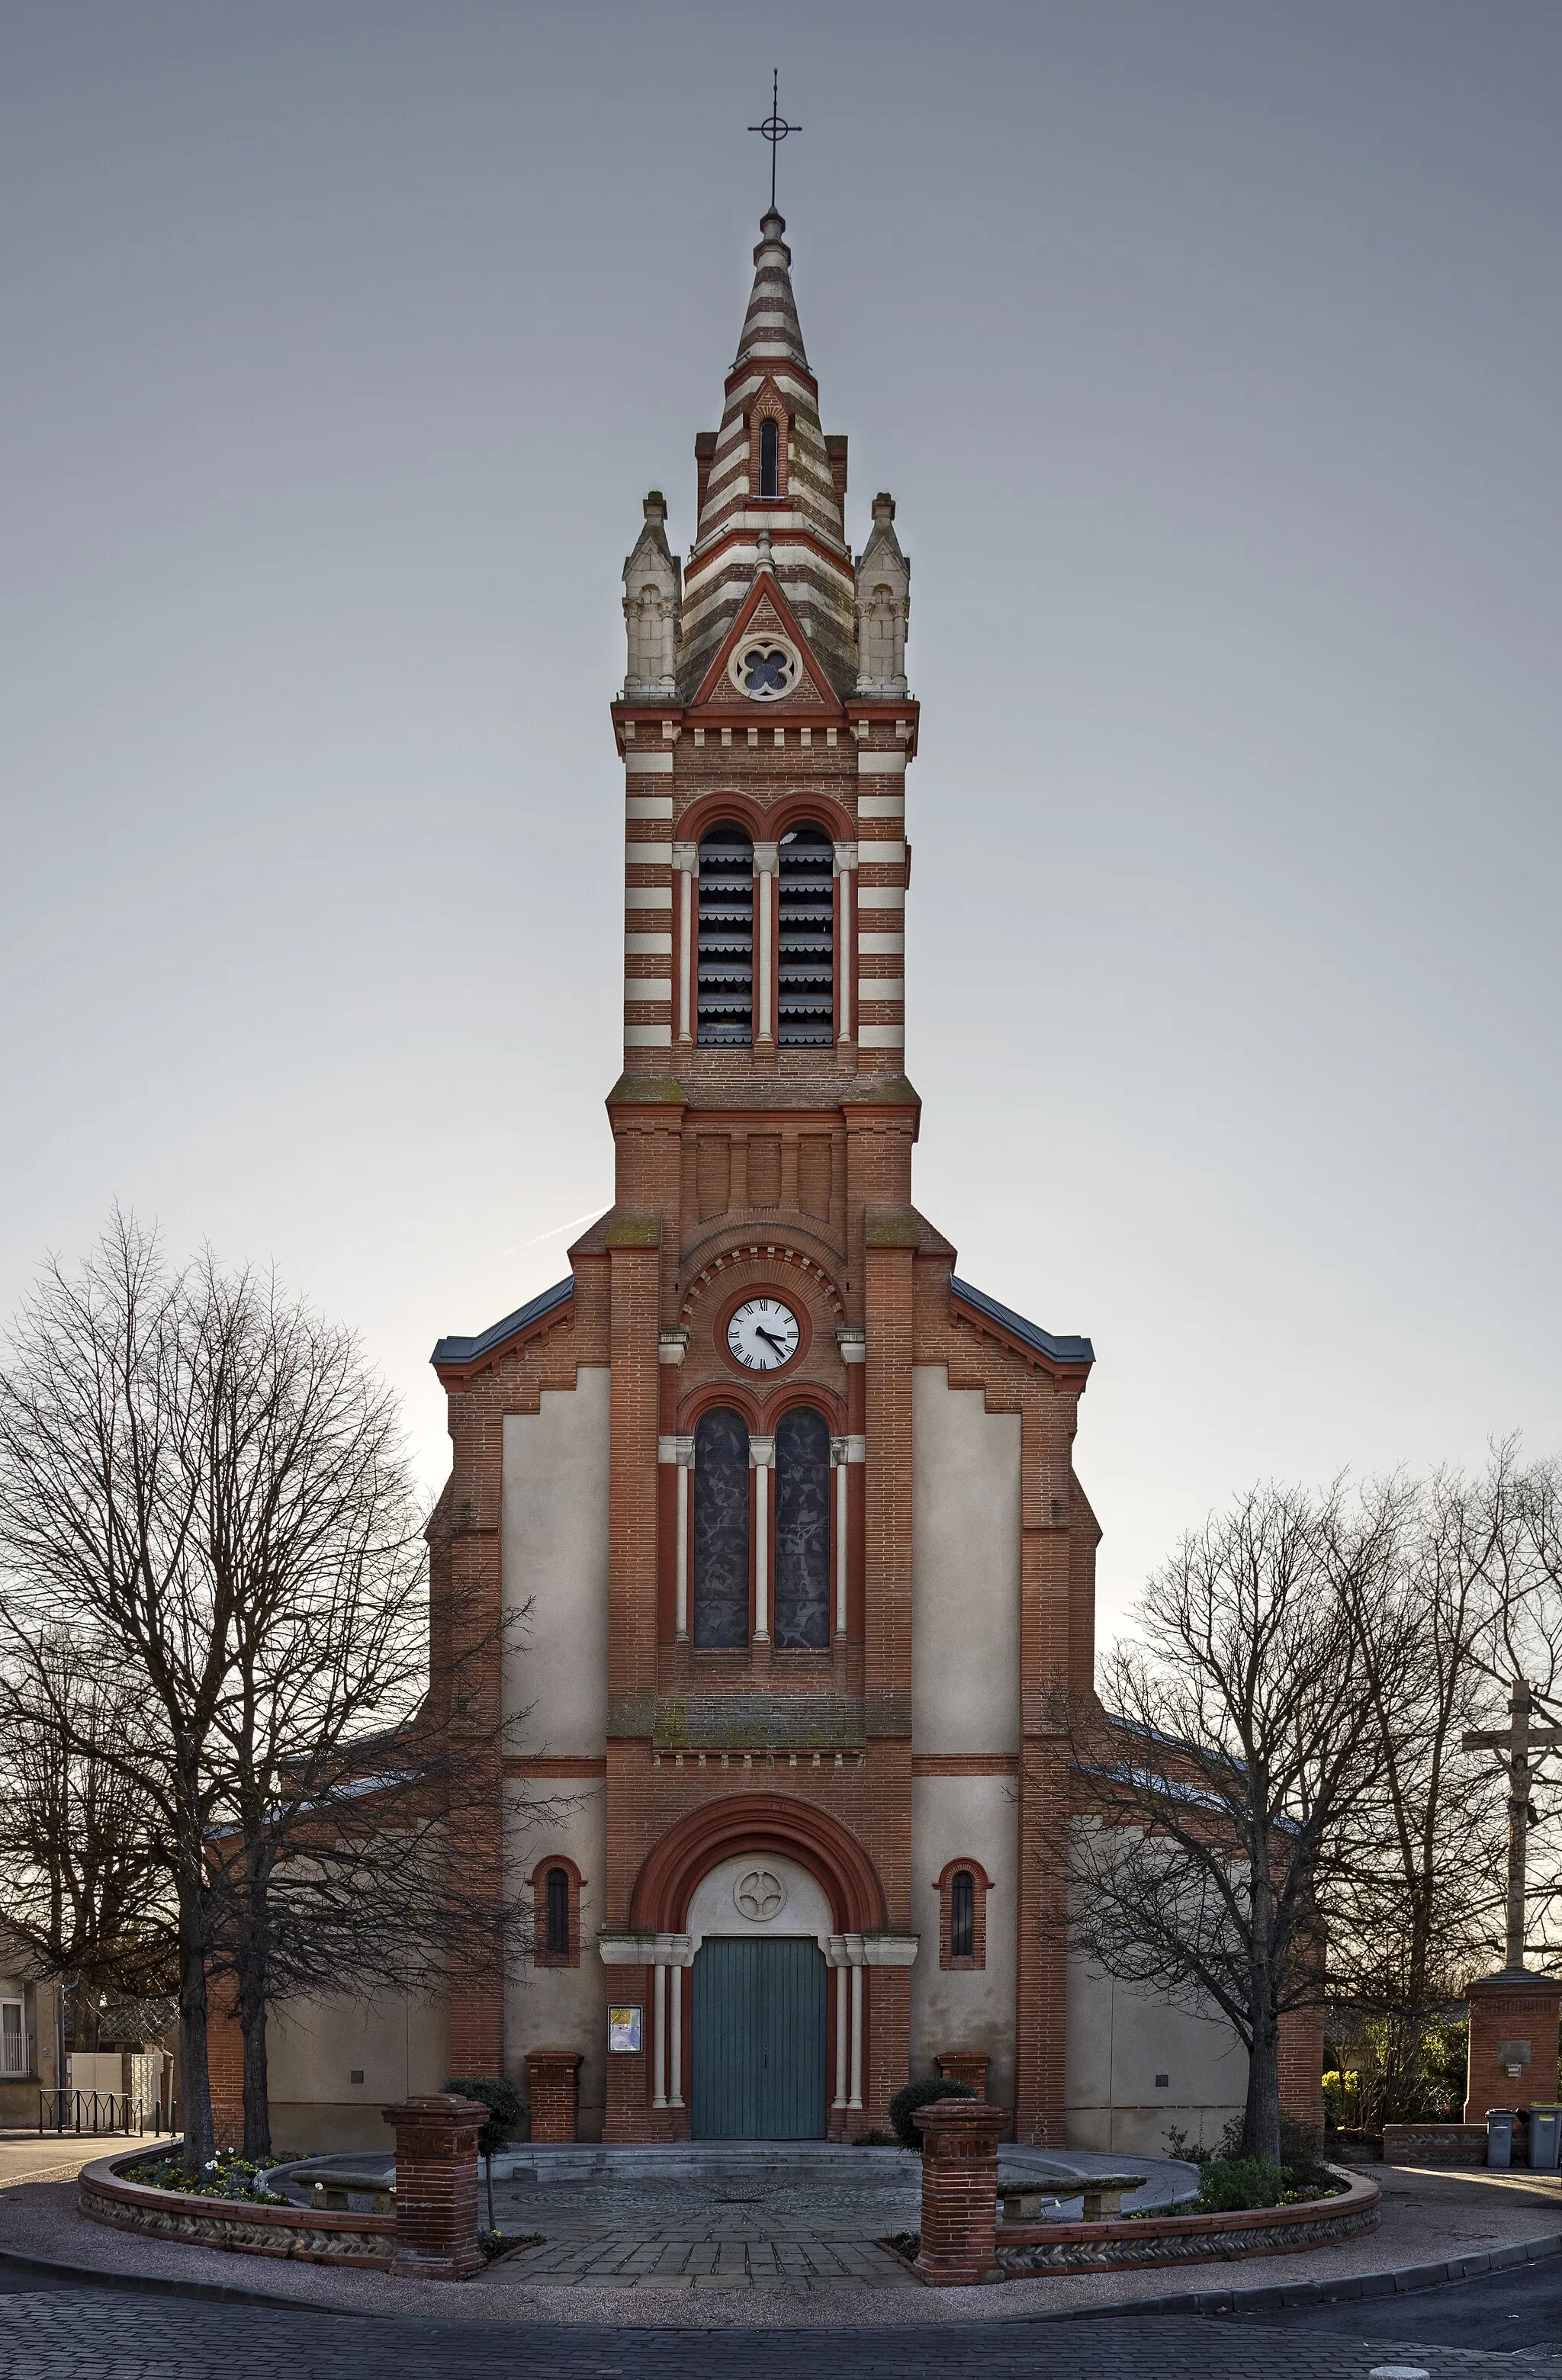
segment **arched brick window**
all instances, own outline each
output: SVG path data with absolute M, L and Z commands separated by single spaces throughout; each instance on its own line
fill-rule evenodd
M 533 1961 L 539 1967 L 578 1967 L 580 1962 L 580 1895 L 582 1879 L 575 1863 L 564 1855 L 550 1855 L 539 1863 L 531 1876 L 533 1901 Z
M 992 1883 L 980 1861 L 963 1857 L 947 1863 L 937 1882 L 940 1900 L 940 1936 L 939 1964 L 942 1971 L 979 1971 L 985 1968 L 985 1900 Z

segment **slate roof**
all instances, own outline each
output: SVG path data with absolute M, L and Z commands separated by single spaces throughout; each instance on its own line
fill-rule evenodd
M 1056 1362 L 1094 1364 L 1092 1342 L 1083 1336 L 1055 1336 L 960 1279 L 953 1276 L 950 1284 L 953 1294 Z
M 565 1304 L 572 1297 L 574 1283 L 572 1276 L 547 1290 L 474 1337 L 448 1336 L 437 1341 L 431 1358 L 433 1365 L 463 1365 L 474 1361 L 511 1337 L 522 1328 Z

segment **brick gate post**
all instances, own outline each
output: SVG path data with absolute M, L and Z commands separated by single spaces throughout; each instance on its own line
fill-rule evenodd
M 454 2095 L 431 2095 L 413 2097 L 383 2110 L 384 2120 L 395 2126 L 397 2204 L 394 2271 L 399 2277 L 453 2279 L 466 2278 L 483 2263 L 478 2241 L 478 2133 L 489 2112 L 482 2105 Z
M 533 2143 L 574 2143 L 578 2136 L 579 2072 L 582 2062 L 581 2054 L 545 2049 L 528 2052 L 531 2107 L 531 2137 Z
M 946 2286 L 973 2284 L 996 2277 L 999 2270 L 995 2255 L 999 2139 L 1009 2127 L 1009 2112 L 981 2100 L 951 2099 L 933 2102 L 913 2113 L 911 2120 L 922 2135 L 921 2245 L 915 2266 L 930 2283 Z

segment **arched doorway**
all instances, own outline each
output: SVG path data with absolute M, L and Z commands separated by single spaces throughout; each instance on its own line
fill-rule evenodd
M 826 2137 L 828 2123 L 827 1966 L 821 1944 L 834 1931 L 830 1900 L 817 1878 L 799 1862 L 773 1853 L 729 1856 L 712 1868 L 694 1889 L 685 1930 L 697 1941 L 690 1981 L 691 2072 L 690 2129 L 695 2139 L 791 2140 Z

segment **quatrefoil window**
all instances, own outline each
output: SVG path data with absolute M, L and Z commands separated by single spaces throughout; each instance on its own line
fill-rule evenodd
M 729 674 L 738 690 L 750 699 L 764 701 L 778 699 L 793 690 L 801 676 L 801 659 L 788 642 L 774 636 L 750 638 L 739 647 L 729 666 Z
M 785 1883 L 772 1871 L 762 1867 L 750 1870 L 739 1877 L 734 1887 L 734 1902 L 741 1915 L 751 1922 L 765 1923 L 776 1916 L 785 1906 L 787 1898 Z

